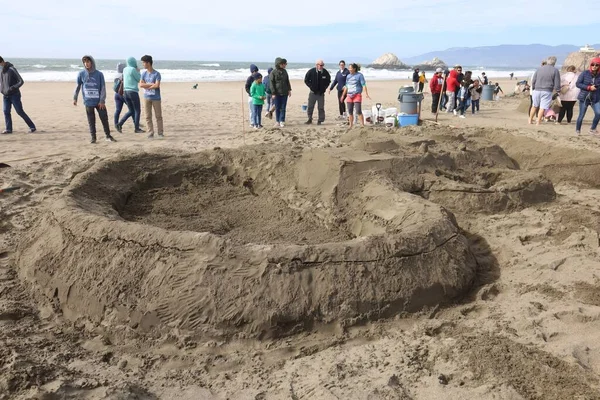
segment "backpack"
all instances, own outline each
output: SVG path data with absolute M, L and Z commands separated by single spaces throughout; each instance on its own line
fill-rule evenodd
M 113 85 L 113 89 L 115 93 L 117 93 L 121 95 L 123 95 L 123 83 L 122 79 L 117 77 L 118 78 L 115 78 Z

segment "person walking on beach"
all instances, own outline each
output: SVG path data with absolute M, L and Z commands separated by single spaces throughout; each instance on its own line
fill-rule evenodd
M 330 73 L 325 69 L 323 60 L 320 59 L 316 61 L 316 66 L 312 68 L 306 73 L 304 81 L 309 90 L 307 114 L 308 119 L 304 124 L 311 124 L 315 105 L 317 102 L 318 110 L 318 117 L 317 124 L 319 125 L 323 123 L 325 119 L 324 96 L 331 81 Z
M 556 62 L 556 57 L 552 56 L 547 58 L 546 64 L 537 69 L 533 76 L 531 86 L 533 90 L 532 95 L 533 106 L 530 113 L 528 123 L 532 125 L 534 116 L 537 112 L 537 120 L 536 125 L 540 125 L 545 112 L 550 108 L 553 99 L 558 93 L 560 89 L 560 73 L 554 66 Z M 496 88 L 493 92 L 496 93 Z
M 0 55 L 0 66 L 1 70 L 0 75 L 0 90 L 3 96 L 3 109 L 6 129 L 1 134 L 11 134 L 13 130 L 11 111 L 13 106 L 14 106 L 16 112 L 25 122 L 28 125 L 30 134 L 36 132 L 36 126 L 30 118 L 25 112 L 22 105 L 20 87 L 23 86 L 24 82 L 14 65 L 9 62 L 6 62 Z
M 510 76 L 510 80 L 512 80 L 514 76 L 514 73 L 511 72 L 509 75 Z
M 253 113 L 254 119 L 252 122 L 253 127 L 256 129 L 263 128 L 261 121 L 262 115 L 262 110 L 266 96 L 266 92 L 262 80 L 262 75 L 259 73 L 257 73 L 255 82 L 252 83 L 250 90 L 250 94 L 253 100 Z
M 471 96 L 471 102 L 472 114 L 474 114 L 479 113 L 480 105 L 480 99 L 482 91 L 482 87 L 479 80 L 475 80 L 471 89 L 470 88 Z
M 448 113 L 452 112 L 457 116 L 457 93 L 460 88 L 460 81 L 458 80 L 459 74 L 455 67 L 449 74 L 446 80 L 446 91 L 445 93 L 448 97 L 448 101 L 446 107 L 446 112 Z
M 444 81 L 442 68 L 437 68 L 434 75 L 431 79 L 429 84 L 432 95 L 432 101 L 431 112 L 435 115 L 438 111 L 438 105 L 440 102 L 440 97 L 442 94 L 442 89 L 445 83 Z
M 591 60 L 589 70 L 583 71 L 579 76 L 575 85 L 581 90 L 578 96 L 579 106 L 579 115 L 576 122 L 576 135 L 580 134 L 582 125 L 588 106 L 591 106 L 594 113 L 594 118 L 589 133 L 592 135 L 598 135 L 597 128 L 600 118 L 600 57 L 596 57 Z
M 119 120 L 123 107 L 125 103 L 124 97 L 123 82 L 123 71 L 126 65 L 125 63 L 118 63 L 116 68 L 118 76 L 114 79 L 113 86 L 115 106 L 114 121 L 115 129 L 120 132 L 119 128 Z
M 415 68 L 412 77 L 413 89 L 415 93 L 418 92 L 419 76 L 419 68 Z
M 427 81 L 424 70 L 423 72 L 422 70 L 419 76 L 419 81 L 418 92 L 421 93 L 423 92 L 425 84 Z
M 269 78 L 269 82 L 273 100 L 275 104 L 276 122 L 275 126 L 281 127 L 285 127 L 286 110 L 288 97 L 292 96 L 292 90 L 288 74 L 286 70 L 287 64 L 287 60 L 284 58 L 277 57 L 275 61 L 275 68 L 272 72 Z
M 77 79 L 77 84 L 73 98 L 73 105 L 77 106 L 79 91 L 81 90 L 87 117 L 92 144 L 96 144 L 96 121 L 95 112 L 97 111 L 105 133 L 106 141 L 111 142 L 117 142 L 112 136 L 111 137 L 107 111 L 105 104 L 106 96 L 106 86 L 104 76 L 102 72 L 97 70 L 94 58 L 89 55 L 85 55 L 81 58 L 85 69 L 79 72 Z
M 567 67 L 567 68 L 565 73 L 561 75 L 561 88 L 559 97 L 562 105 L 559 114 L 557 122 L 561 124 L 566 114 L 567 119 L 567 123 L 571 123 L 573 115 L 573 110 L 579 94 L 580 90 L 576 85 L 577 79 L 576 68 L 573 64 Z
M 149 55 L 144 55 L 141 59 L 145 70 L 141 75 L 139 86 L 144 89 L 144 106 L 146 117 L 146 123 L 148 131 L 148 139 L 154 139 L 154 128 L 152 119 L 154 110 L 156 117 L 158 135 L 160 138 L 164 137 L 160 87 L 161 79 L 161 74 L 153 68 L 153 58 Z
M 248 95 L 249 117 L 251 127 L 254 127 L 252 122 L 254 119 L 253 110 L 254 110 L 252 97 L 250 94 L 250 89 L 255 80 L 259 70 L 255 64 L 250 64 L 250 74 L 247 79 L 245 85 L 245 90 Z
M 124 68 L 123 75 L 124 99 L 128 107 L 128 111 L 118 123 L 116 129 L 121 133 L 123 125 L 129 117 L 133 118 L 135 133 L 145 133 L 140 127 L 141 111 L 141 103 L 139 95 L 139 83 L 141 79 L 141 75 L 135 58 L 130 56 L 127 60 L 127 67 Z
M 354 121 L 354 111 L 356 108 L 356 113 L 361 124 L 364 128 L 364 117 L 362 113 L 362 94 L 364 90 L 366 98 L 370 99 L 365 79 L 362 73 L 360 73 L 360 66 L 355 63 L 351 63 L 349 70 L 350 73 L 347 77 L 343 95 L 342 97 L 346 96 L 349 126 L 352 129 Z
M 262 83 L 265 88 L 266 98 L 266 106 L 267 111 L 265 115 L 267 117 L 272 118 L 272 109 L 271 111 L 272 103 L 272 99 L 270 89 L 269 80 L 269 76 L 273 70 L 273 68 L 269 67 L 267 72 L 267 76 L 263 77 L 262 79 Z
M 344 88 L 346 84 L 346 80 L 349 73 L 348 69 L 346 68 L 346 64 L 344 60 L 339 61 L 339 69 L 336 74 L 335 78 L 330 87 L 328 91 L 328 95 L 337 85 L 337 96 L 339 107 L 339 119 L 343 119 L 347 118 L 346 111 L 346 107 L 345 98 L 342 97 L 344 92 Z

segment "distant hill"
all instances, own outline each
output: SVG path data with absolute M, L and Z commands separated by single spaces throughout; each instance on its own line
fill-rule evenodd
M 446 50 L 429 52 L 424 54 L 413 57 L 400 57 L 404 63 L 411 65 L 415 64 L 419 64 L 434 57 L 440 58 L 448 65 L 463 64 L 461 65 L 488 67 L 519 67 L 526 68 L 537 67 L 543 59 L 549 56 L 557 56 L 557 65 L 561 65 L 565 58 L 571 53 L 578 50 L 583 46 L 567 45 L 552 46 L 537 44 L 530 45 L 502 45 L 496 46 L 451 48 Z M 596 49 L 600 49 L 600 44 L 591 45 Z

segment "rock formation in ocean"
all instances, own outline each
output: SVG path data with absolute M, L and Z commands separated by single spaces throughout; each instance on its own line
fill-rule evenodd
M 430 61 L 424 61 L 420 64 L 415 65 L 414 64 L 413 69 L 418 68 L 421 70 L 429 71 L 433 71 L 437 68 L 441 68 L 446 69 L 447 67 L 446 63 L 440 59 L 436 57 L 435 57 Z
M 395 54 L 391 53 L 386 53 L 381 56 L 374 61 L 367 67 L 378 69 L 409 69 L 409 66 L 403 63 Z

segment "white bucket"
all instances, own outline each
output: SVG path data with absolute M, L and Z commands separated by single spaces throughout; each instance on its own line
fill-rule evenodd
M 364 110 L 363 112 L 364 122 L 369 124 L 373 124 L 372 111 L 368 110 Z
M 393 107 L 389 108 L 388 107 L 385 111 L 385 116 L 388 117 L 396 117 L 398 113 L 398 112 L 397 108 Z
M 385 119 L 385 123 L 386 127 L 394 127 L 396 122 L 396 118 L 394 117 L 386 117 Z

